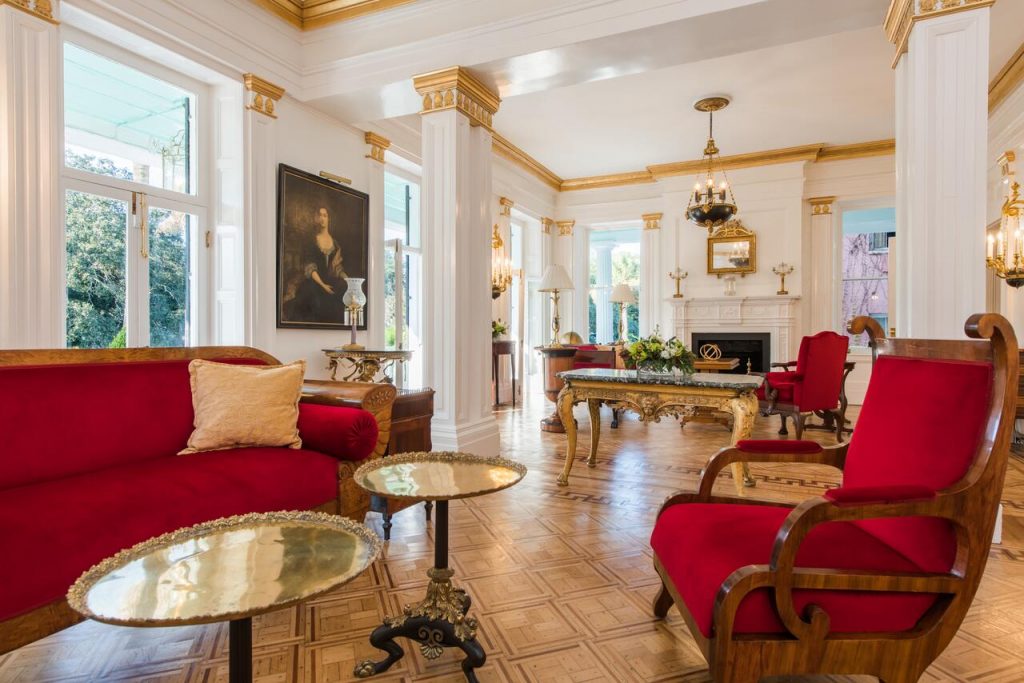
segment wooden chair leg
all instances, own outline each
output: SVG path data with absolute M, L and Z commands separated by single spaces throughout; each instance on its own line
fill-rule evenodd
M 805 422 L 805 415 L 802 413 L 796 413 L 793 417 L 795 429 L 795 435 L 797 440 L 801 440 L 803 434 Z
M 778 434 L 782 436 L 788 436 L 787 421 L 787 415 L 784 413 L 780 413 L 781 426 Z
M 663 584 L 653 603 L 653 613 L 656 618 L 662 619 L 666 617 L 670 608 L 674 605 L 674 601 L 667 588 Z

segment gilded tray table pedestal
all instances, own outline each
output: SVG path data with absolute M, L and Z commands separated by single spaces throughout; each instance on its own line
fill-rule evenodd
M 507 488 L 519 482 L 526 473 L 525 465 L 501 458 L 481 458 L 466 453 L 405 453 L 368 463 L 357 470 L 354 476 L 356 483 L 371 493 L 383 496 L 436 502 L 434 567 L 427 572 L 430 579 L 425 598 L 418 603 L 406 605 L 400 615 L 390 617 L 370 635 L 370 644 L 388 654 L 382 661 L 365 660 L 355 666 L 354 675 L 363 678 L 384 672 L 403 657 L 406 652 L 394 639 L 405 638 L 418 643 L 421 654 L 428 659 L 438 659 L 446 647 L 457 647 L 467 654 L 461 665 L 468 682 L 477 683 L 476 670 L 486 663 L 486 653 L 476 638 L 477 620 L 467 615 L 472 603 L 468 593 L 452 584 L 453 571 L 449 567 L 449 543 L 448 524 L 450 500 L 487 494 Z

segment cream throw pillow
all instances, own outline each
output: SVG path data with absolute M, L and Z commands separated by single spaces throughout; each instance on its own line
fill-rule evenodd
M 242 447 L 278 447 L 301 448 L 301 443 L 297 427 L 298 407 L 306 365 L 304 360 L 278 366 L 260 366 L 228 364 L 196 359 L 189 364 L 190 380 L 194 411 L 194 429 L 182 454 Z

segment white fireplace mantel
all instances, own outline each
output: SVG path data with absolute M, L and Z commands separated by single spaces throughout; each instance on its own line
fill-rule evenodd
M 797 337 L 800 296 L 782 295 L 769 296 L 731 296 L 665 299 L 672 307 L 672 333 L 689 346 L 693 332 L 701 333 L 710 332 L 769 333 L 771 337 L 771 362 L 781 362 L 793 360 L 796 354 L 795 342 Z

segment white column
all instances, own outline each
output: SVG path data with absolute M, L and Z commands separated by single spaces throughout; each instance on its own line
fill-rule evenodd
M 422 133 L 423 184 L 421 193 L 425 282 L 424 359 L 425 383 L 436 390 L 432 433 L 434 447 L 439 450 L 460 450 L 488 456 L 499 454 L 498 425 L 491 410 L 490 383 L 491 356 L 489 267 L 490 257 L 492 134 L 489 126 L 500 99 L 460 67 L 414 77 L 414 85 L 423 98 Z
M 836 231 L 833 219 L 833 209 L 834 195 L 807 199 L 811 206 L 811 214 L 809 238 L 809 259 L 806 269 L 808 273 L 807 321 L 806 332 L 810 334 L 845 326 L 846 321 L 837 321 L 837 314 L 840 292 L 838 291 L 841 274 L 837 272 Z
M 596 244 L 596 277 L 595 290 L 593 294 L 595 300 L 596 320 L 596 340 L 600 343 L 609 343 L 615 339 L 615 332 L 613 328 L 610 301 L 611 289 L 613 285 L 612 278 L 612 261 L 611 256 L 614 245 L 610 243 Z M 586 341 L 587 335 L 581 332 Z
M 371 132 L 366 132 L 364 138 L 369 149 L 366 155 L 369 202 L 369 258 L 367 292 L 369 305 L 368 332 L 368 343 L 371 348 L 378 349 L 384 348 L 385 340 L 384 330 L 385 326 L 384 263 L 385 259 L 384 246 L 385 236 L 384 193 L 385 151 L 390 145 L 390 140 Z
M 59 189 L 59 171 L 64 155 L 58 144 L 62 116 L 60 111 L 62 74 L 60 36 L 48 2 L 36 2 L 35 12 L 19 6 L 0 4 L 0 172 L 0 348 L 63 347 L 64 264 L 63 204 Z
M 276 253 L 272 248 L 261 248 L 259 236 L 276 234 L 277 154 L 276 107 L 285 90 L 251 74 L 244 74 L 246 110 L 243 120 L 245 164 L 245 190 L 246 206 L 243 238 L 241 247 L 244 266 L 244 282 L 249 284 L 246 288 L 249 294 L 245 309 L 245 343 L 267 350 L 274 347 L 276 328 L 277 283 L 273 274 L 277 272 Z M 262 240 L 264 245 L 274 243 L 269 240 Z
M 639 312 L 639 333 L 641 337 L 652 334 L 655 328 L 660 326 L 661 310 L 661 279 L 664 275 L 661 266 L 661 221 L 664 213 L 651 213 L 642 215 L 644 225 L 641 241 L 641 254 Z M 662 334 L 667 331 L 663 327 Z
M 561 334 L 576 330 L 576 318 L 577 302 L 584 300 L 580 297 L 587 295 L 588 282 L 580 282 L 575 267 L 578 261 L 574 242 L 575 220 L 560 220 L 555 222 L 555 231 L 552 239 L 553 243 L 553 262 L 563 266 L 573 282 L 574 290 L 570 292 L 560 292 L 559 315 L 561 322 Z
M 940 4 L 895 0 L 885 27 L 901 53 L 896 66 L 897 142 L 897 296 L 896 318 L 899 335 L 927 338 L 962 338 L 966 317 L 985 309 L 985 190 L 988 116 L 987 107 L 990 3 L 977 0 L 947 0 Z

